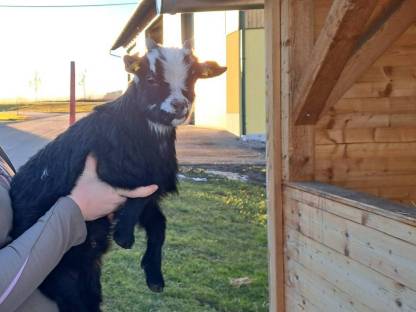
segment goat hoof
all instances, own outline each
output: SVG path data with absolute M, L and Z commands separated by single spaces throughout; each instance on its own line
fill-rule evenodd
M 148 287 L 151 291 L 156 292 L 158 293 L 163 292 L 165 285 L 163 276 L 161 272 L 151 273 L 145 268 L 146 278 L 146 282 Z
M 114 241 L 121 247 L 125 249 L 131 249 L 134 243 L 134 236 L 130 235 L 124 235 L 119 232 L 115 231 L 117 232 L 114 232 L 113 237 Z
M 163 277 L 161 274 L 157 274 L 160 276 L 147 276 L 146 280 L 148 288 L 153 292 L 159 293 L 163 292 L 165 284 L 164 281 Z
M 163 292 L 164 288 L 163 286 L 154 284 L 150 285 L 150 283 L 148 286 L 151 291 L 154 292 L 159 293 Z

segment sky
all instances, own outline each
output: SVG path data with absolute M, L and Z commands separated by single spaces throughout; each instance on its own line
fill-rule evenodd
M 70 61 L 76 61 L 77 81 L 77 97 L 83 97 L 83 86 L 78 84 L 85 72 L 85 87 L 87 96 L 95 96 L 114 91 L 125 89 L 127 78 L 121 58 L 110 55 L 110 48 L 136 8 L 137 4 L 124 6 L 69 8 L 5 8 L 1 5 L 56 5 L 126 3 L 139 2 L 134 0 L 0 0 L 0 96 L 0 100 L 9 99 L 19 100 L 23 98 L 30 99 L 63 99 L 69 97 Z M 37 72 L 40 81 L 39 88 L 36 96 L 33 80 Z M 117 51 L 118 55 L 123 55 L 123 51 Z

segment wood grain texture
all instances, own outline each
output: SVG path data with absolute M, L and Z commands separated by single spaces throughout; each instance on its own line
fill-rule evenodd
M 289 261 L 287 268 L 287 273 L 288 287 L 296 289 L 308 302 L 307 305 L 305 301 L 305 308 L 309 309 L 318 306 L 317 311 L 324 311 L 339 312 L 343 311 L 360 312 L 376 312 L 357 300 L 352 296 L 329 282 L 306 267 L 295 261 Z
M 314 124 L 320 115 L 328 98 L 338 79 L 345 65 L 353 53 L 362 32 L 377 4 L 377 1 L 370 0 L 340 0 L 333 2 L 324 26 L 314 46 L 310 60 L 302 73 L 300 81 L 295 92 L 295 116 L 296 124 Z
M 357 223 L 349 221 L 316 208 L 300 203 L 294 203 L 290 212 L 285 220 L 287 226 L 294 228 L 304 235 L 327 246 L 348 257 L 398 282 L 415 291 L 416 289 L 416 281 L 415 277 L 416 273 L 414 266 L 416 259 L 416 246 L 407 243 L 379 232 Z
M 308 61 L 312 52 L 314 37 L 313 31 L 314 11 L 314 1 L 300 1 L 302 0 L 288 1 L 286 0 L 282 2 L 284 12 L 282 15 L 282 42 L 284 42 L 282 49 L 282 118 L 283 134 L 282 138 L 283 154 L 283 164 L 284 180 L 299 181 L 313 180 L 314 176 L 314 126 L 297 126 L 293 117 L 294 107 L 294 102 L 293 93 L 299 81 L 301 73 Z
M 405 142 L 413 143 L 416 142 L 416 127 L 399 127 L 395 128 L 383 127 L 373 127 L 354 128 L 326 129 L 318 129 L 316 132 L 316 144 L 321 145 L 328 145 L 350 143 L 382 143 Z M 409 169 L 415 168 L 413 164 Z M 394 162 L 400 163 L 395 158 Z M 405 158 L 404 154 L 401 158 Z M 317 160 L 318 163 L 321 160 Z
M 412 0 L 404 0 L 382 25 L 379 25 L 378 30 L 372 33 L 372 36 L 365 41 L 349 60 L 342 72 L 339 79 L 326 101 L 325 110 L 320 112 L 322 115 L 340 99 L 353 85 L 362 74 L 401 36 L 416 20 L 416 2 Z M 381 62 L 390 66 L 394 66 L 399 64 L 404 65 L 409 65 L 409 55 L 395 55 L 391 57 L 386 55 Z M 398 63 L 401 59 L 402 63 Z
M 415 298 L 416 293 L 406 287 L 402 287 L 401 284 L 344 255 L 344 253 L 340 253 L 304 235 L 295 229 L 288 227 L 286 242 L 287 242 L 287 252 L 292 261 L 301 265 L 328 282 L 346 293 L 356 301 L 367 306 L 371 309 L 378 312 L 390 312 L 413 311 L 416 306 Z M 316 298 L 312 303 L 318 302 L 320 298 Z M 341 311 L 351 311 L 346 308 Z
M 289 198 L 308 205 L 312 207 L 318 208 L 353 222 L 365 224 L 370 227 L 413 244 L 416 242 L 416 210 L 408 210 L 406 206 L 397 204 L 384 199 L 375 197 L 367 194 L 344 189 L 335 186 L 317 182 L 291 183 L 285 186 L 285 198 Z M 397 229 L 397 231 L 389 232 L 390 229 Z M 378 220 L 373 222 L 370 220 Z
M 382 98 L 355 98 L 341 99 L 335 106 L 331 108 L 330 112 L 322 117 L 320 119 L 339 114 L 355 113 L 356 114 L 368 113 L 377 114 L 416 114 L 416 97 L 384 97 Z M 319 128 L 320 121 L 317 122 Z M 416 65 L 416 60 L 414 60 L 414 61 Z
M 328 185 L 309 182 L 305 183 L 292 183 L 285 186 L 285 199 L 286 267 L 287 311 L 333 311 L 414 311 L 416 307 L 415 275 L 416 271 L 416 214 L 410 219 L 398 212 L 404 208 L 397 205 L 389 208 L 379 199 L 370 204 L 371 200 L 364 200 L 364 195 L 339 189 Z
M 264 17 L 264 12 L 263 8 L 258 10 L 249 10 L 245 11 L 245 26 L 247 29 L 260 28 L 264 28 L 265 24 Z
M 289 311 L 293 311 L 318 312 L 322 312 L 322 310 L 321 310 L 311 303 L 304 295 L 300 294 L 296 291 L 296 288 L 292 287 L 288 286 L 290 287 L 286 287 L 286 310 Z
M 347 93 L 324 115 L 317 122 L 315 132 L 315 176 L 317 180 L 368 192 L 375 195 L 391 199 L 414 206 L 416 199 L 416 164 L 414 160 L 413 145 L 416 141 L 416 98 L 413 94 L 416 86 L 416 78 L 413 74 L 413 70 L 416 65 L 416 58 L 407 56 L 416 53 L 416 24 L 412 24 L 380 57 L 361 77 Z M 395 56 L 400 57 L 405 54 L 407 65 L 394 66 Z M 357 153 L 358 148 L 362 151 Z
M 265 36 L 267 44 L 266 49 L 266 93 L 267 139 L 267 187 L 268 209 L 268 238 L 269 260 L 269 297 L 270 299 L 269 310 L 275 312 L 285 312 L 284 264 L 284 242 L 282 176 L 282 152 L 281 139 L 282 135 L 281 124 L 281 59 L 280 55 L 281 29 L 281 19 L 280 1 L 270 0 L 265 0 Z

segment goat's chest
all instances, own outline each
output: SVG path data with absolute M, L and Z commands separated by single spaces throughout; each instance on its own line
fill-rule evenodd
M 146 140 L 137 144 L 128 144 L 121 146 L 117 149 L 114 149 L 109 153 L 102 155 L 103 165 L 98 167 L 100 177 L 111 184 L 119 187 L 132 188 L 139 186 L 153 184 L 157 184 L 162 193 L 176 191 L 176 177 L 178 169 L 174 142 L 168 142 L 164 140 L 153 141 L 151 142 Z
M 148 174 L 152 177 L 153 183 L 158 184 L 162 191 L 170 192 L 172 191 L 176 191 L 176 178 L 178 170 L 175 148 L 167 143 L 166 142 L 162 142 L 158 145 L 158 149 L 153 158 L 148 159 Z

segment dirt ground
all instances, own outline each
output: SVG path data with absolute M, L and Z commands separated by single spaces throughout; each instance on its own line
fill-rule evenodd
M 230 164 L 247 165 L 264 165 L 265 159 L 264 146 L 257 144 L 251 144 L 243 141 L 226 131 L 192 126 L 191 125 L 179 127 L 177 138 L 177 151 L 179 162 L 184 165 L 193 165 L 197 164 L 222 165 Z
M 219 172 L 226 173 L 224 177 L 234 179 L 245 180 L 256 183 L 265 185 L 266 180 L 265 159 L 265 144 L 260 142 L 245 142 L 226 131 L 190 126 L 183 126 L 178 128 L 177 152 L 180 165 L 180 170 L 185 176 L 192 177 L 197 177 L 211 175 Z M 234 178 L 232 173 L 240 175 Z

